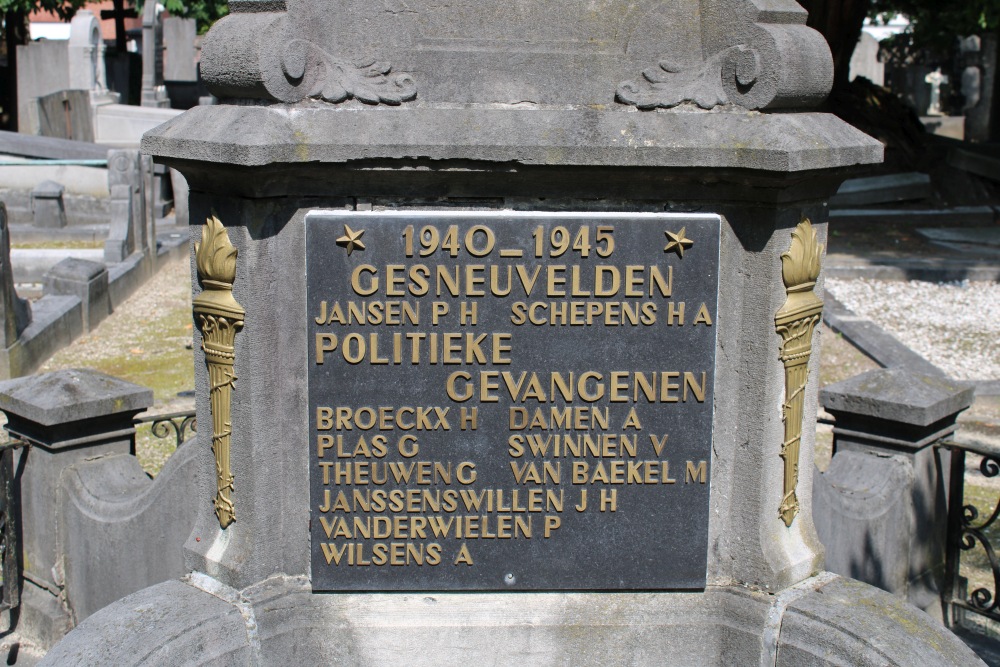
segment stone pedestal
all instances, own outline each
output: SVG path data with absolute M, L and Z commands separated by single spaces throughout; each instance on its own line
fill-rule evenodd
M 90 370 L 67 370 L 0 383 L 0 408 L 7 416 L 6 428 L 12 437 L 27 443 L 28 447 L 19 450 L 21 511 L 24 586 L 32 591 L 23 598 L 22 614 L 28 624 L 20 629 L 28 637 L 46 645 L 62 636 L 73 623 L 69 612 L 63 605 L 65 545 L 61 537 L 62 517 L 60 486 L 63 474 L 88 460 L 119 454 L 134 454 L 134 416 L 152 405 L 152 391 Z
M 974 389 L 940 377 L 919 375 L 900 369 L 872 371 L 822 389 L 820 399 L 825 409 L 835 416 L 833 460 L 827 472 L 818 478 L 814 490 L 814 515 L 820 537 L 827 548 L 827 568 L 834 572 L 864 581 L 894 593 L 943 621 L 942 594 L 946 587 L 945 568 L 951 453 L 934 445 L 957 429 L 957 415 L 971 405 Z
M 71 295 L 79 298 L 82 306 L 84 334 L 91 331 L 111 313 L 108 286 L 108 271 L 103 263 L 76 258 L 65 258 L 45 274 L 44 294 Z
M 373 15 L 368 2 L 286 4 L 244 0 L 212 28 L 203 45 L 202 74 L 220 104 L 198 107 L 144 135 L 143 150 L 182 173 L 190 186 L 190 209 L 197 243 L 195 307 L 199 328 L 196 383 L 199 424 L 214 424 L 213 448 L 200 451 L 202 507 L 186 548 L 191 577 L 142 592 L 92 616 L 47 657 L 46 662 L 132 660 L 132 644 L 110 644 L 123 627 L 145 628 L 156 613 L 159 638 L 128 636 L 179 660 L 209 645 L 213 660 L 267 664 L 306 662 L 462 664 L 472 661 L 658 664 L 666 654 L 679 664 L 853 664 L 875 651 L 886 664 L 974 664 L 975 657 L 960 643 L 888 593 L 822 572 L 823 552 L 811 519 L 813 437 L 817 386 L 809 365 L 821 303 L 816 295 L 826 231 L 826 201 L 851 169 L 880 160 L 880 144 L 828 114 L 812 112 L 833 83 L 830 51 L 794 3 L 711 0 L 700 4 L 642 1 L 624 11 L 608 6 L 583 12 L 570 0 L 505 4 L 415 2 Z M 718 263 L 708 271 L 719 280 L 714 375 L 707 511 L 687 518 L 707 535 L 703 586 L 686 591 L 596 591 L 582 571 L 574 584 L 539 594 L 496 582 L 454 593 L 313 592 L 320 521 L 309 495 L 317 430 L 307 381 L 317 356 L 307 303 L 307 215 L 317 210 L 361 213 L 475 211 L 542 213 L 706 213 L 721 223 Z M 352 253 L 363 262 L 368 242 L 351 220 L 326 253 Z M 647 251 L 679 258 L 691 244 L 681 228 Z M 665 542 L 641 558 L 671 559 L 671 545 Z M 630 535 L 597 531 L 591 540 L 627 542 Z M 586 549 L 567 557 L 585 563 Z M 652 349 L 643 365 L 659 363 Z M 594 343 L 594 364 L 605 351 Z

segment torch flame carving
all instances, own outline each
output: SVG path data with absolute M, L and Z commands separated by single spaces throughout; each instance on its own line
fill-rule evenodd
M 217 494 L 213 505 L 221 526 L 224 530 L 236 519 L 233 500 L 234 480 L 230 464 L 231 414 L 231 400 L 236 378 L 234 371 L 235 351 L 234 343 L 236 334 L 244 325 L 245 311 L 231 294 L 235 282 L 237 250 L 232 244 L 224 227 L 217 217 L 212 216 L 203 229 L 201 242 L 195 245 L 197 271 L 203 290 L 193 301 L 194 316 L 203 339 L 202 348 L 208 369 L 210 386 L 210 403 L 213 425 L 212 446 L 215 457 L 217 477 Z
M 793 230 L 790 250 L 781 255 L 783 280 L 787 294 L 786 300 L 775 316 L 776 331 L 782 338 L 780 357 L 785 369 L 785 400 L 783 406 L 784 438 L 781 453 L 784 463 L 784 478 L 783 497 L 779 512 L 786 526 L 790 527 L 800 507 L 796 492 L 798 479 L 805 385 L 808 377 L 808 364 L 811 353 L 813 333 L 821 318 L 823 303 L 813 290 L 820 271 L 820 261 L 823 249 L 809 220 L 805 219 Z

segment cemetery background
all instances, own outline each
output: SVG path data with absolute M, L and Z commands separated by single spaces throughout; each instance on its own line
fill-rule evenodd
M 830 251 L 835 255 L 841 251 L 845 276 L 851 272 L 876 274 L 900 272 L 932 277 L 935 266 L 960 267 L 957 271 L 988 272 L 993 270 L 992 261 L 979 259 L 968 262 L 968 252 L 948 253 L 912 233 L 913 223 L 905 222 L 872 231 L 870 220 L 876 219 L 883 223 L 886 218 L 906 218 L 906 211 L 923 213 L 929 203 L 945 213 L 934 219 L 934 224 L 946 229 L 961 230 L 973 224 L 982 229 L 982 223 L 993 218 L 995 212 L 980 198 L 973 209 L 960 211 L 962 220 L 957 223 L 944 219 L 949 215 L 946 204 L 956 204 L 935 199 L 942 196 L 938 190 L 931 202 L 893 204 L 874 203 L 871 210 L 859 215 L 851 208 L 841 209 L 843 227 L 833 227 Z M 134 381 L 143 380 L 137 361 L 153 351 L 150 341 L 141 337 L 123 343 L 129 349 L 116 354 L 120 359 L 105 367 L 114 374 Z M 48 363 L 44 370 L 74 366 L 79 359 L 92 357 L 87 345 L 112 337 L 105 333 L 119 315 L 116 311 L 87 338 L 80 340 Z M 836 376 L 854 368 L 860 370 L 872 364 L 840 344 L 842 340 L 824 331 L 824 348 L 838 350 L 840 354 L 824 366 L 821 372 L 825 375 Z M 177 281 L 177 272 L 160 274 L 169 278 L 178 289 L 170 298 L 177 303 L 166 324 L 161 318 L 151 320 L 153 329 L 165 326 L 178 330 L 181 320 L 188 319 L 190 305 L 179 296 L 183 291 L 190 299 L 189 284 Z M 977 424 L 984 436 L 994 435 L 998 416 L 995 404 L 985 394 L 965 418 L 966 425 Z M 168 398 L 193 382 L 185 373 L 178 373 L 176 379 L 157 388 L 156 400 L 161 402 L 153 410 L 169 410 L 188 406 L 183 400 L 176 402 Z M 162 465 L 164 450 L 139 446 L 140 459 L 146 471 L 155 474 Z M 190 369 L 189 354 L 179 343 L 184 333 L 170 339 L 169 351 L 181 359 L 180 367 Z M 127 328 L 131 328 L 135 317 L 142 319 L 149 315 L 129 312 L 127 304 L 118 319 L 125 319 Z M 988 198 L 991 185 L 988 175 L 979 185 Z M 906 260 L 917 254 L 923 262 L 915 269 Z M 835 259 L 827 264 L 827 270 L 838 267 Z M 173 367 L 174 361 L 159 357 L 164 364 Z M 851 361 L 837 364 L 836 360 L 845 357 Z

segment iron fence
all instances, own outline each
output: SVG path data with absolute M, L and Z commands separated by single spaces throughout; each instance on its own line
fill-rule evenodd
M 961 443 L 949 440 L 940 442 L 939 446 L 948 448 L 951 453 L 951 464 L 946 562 L 946 589 L 944 593 L 949 622 L 953 625 L 960 622 L 961 612 L 966 611 L 1000 622 L 1000 560 L 990 534 L 1000 515 L 1000 487 L 993 492 L 997 499 L 990 505 L 977 507 L 976 502 L 966 502 L 966 460 L 969 453 L 980 455 L 979 472 L 987 479 L 996 478 L 1000 473 L 1000 449 L 981 443 Z M 993 580 L 991 585 L 974 585 L 970 592 L 967 578 L 961 575 L 962 556 L 980 549 L 988 561 L 988 576 Z
M 151 432 L 154 437 L 162 439 L 173 435 L 178 447 L 197 432 L 197 425 L 196 414 L 194 410 L 190 410 L 158 415 L 154 415 L 138 418 L 134 420 L 136 426 L 149 423 Z

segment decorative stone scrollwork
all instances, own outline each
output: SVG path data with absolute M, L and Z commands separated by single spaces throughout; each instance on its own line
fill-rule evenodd
M 203 290 L 193 301 L 194 316 L 203 338 L 202 347 L 209 373 L 211 414 L 213 423 L 212 446 L 215 457 L 217 477 L 217 491 L 214 506 L 221 528 L 226 529 L 235 519 L 235 508 L 233 500 L 234 480 L 230 463 L 230 443 L 232 430 L 231 403 L 236 377 L 234 372 L 235 352 L 235 336 L 244 324 L 245 311 L 231 294 L 236 274 L 237 249 L 232 246 L 227 233 L 219 219 L 213 216 L 203 229 L 201 242 L 195 245 L 197 271 Z
M 645 70 L 641 82 L 626 82 L 619 85 L 616 97 L 619 102 L 634 105 L 641 109 L 670 108 L 685 102 L 693 102 L 705 110 L 726 104 L 751 110 L 781 108 L 807 108 L 816 106 L 826 97 L 832 85 L 833 65 L 829 50 L 821 35 L 805 25 L 778 23 L 755 23 L 748 26 L 736 26 L 736 33 L 705 47 L 713 55 L 699 64 L 683 69 L 662 61 L 658 67 Z
M 796 492 L 798 477 L 805 386 L 808 378 L 808 364 L 811 353 L 813 332 L 821 319 L 823 304 L 814 290 L 821 266 L 820 261 L 823 249 L 809 220 L 805 218 L 792 233 L 792 242 L 789 251 L 781 255 L 783 280 L 787 294 L 786 300 L 775 316 L 776 331 L 782 338 L 780 357 L 785 369 L 785 398 L 783 406 L 784 438 L 780 454 L 784 461 L 784 475 L 783 496 L 779 512 L 786 526 L 790 527 L 799 510 L 799 502 Z
M 667 61 L 661 61 L 656 68 L 651 68 L 642 72 L 643 80 L 638 82 L 627 81 L 619 85 L 617 96 L 619 102 L 633 105 L 640 109 L 670 108 L 689 101 L 704 109 L 710 109 L 730 102 L 722 81 L 727 74 L 733 77 L 738 87 L 750 87 L 755 83 L 760 72 L 760 61 L 756 52 L 743 44 L 725 49 L 700 64 L 688 69 L 684 69 Z
M 282 53 L 281 63 L 283 72 L 292 80 L 302 80 L 306 75 L 311 57 L 318 62 L 318 72 L 306 97 L 317 97 L 331 103 L 338 103 L 354 98 L 368 104 L 383 104 L 396 105 L 415 99 L 417 92 L 416 84 L 408 73 L 391 73 L 391 64 L 368 59 L 356 64 L 350 64 L 333 56 L 310 42 L 298 38 L 289 42 Z
M 334 55 L 322 46 L 325 42 L 294 22 L 277 2 L 245 0 L 239 4 L 241 10 L 223 18 L 214 25 L 202 46 L 201 75 L 215 95 L 225 98 L 266 99 L 293 104 L 311 97 L 334 103 L 355 99 L 368 104 L 398 105 L 416 98 L 417 87 L 413 77 L 406 73 L 392 72 L 391 64 L 355 51 Z

